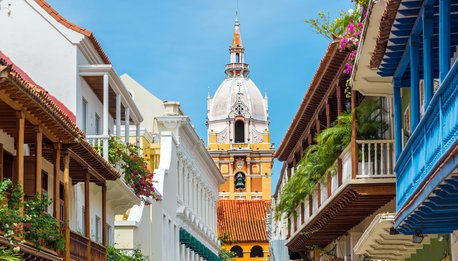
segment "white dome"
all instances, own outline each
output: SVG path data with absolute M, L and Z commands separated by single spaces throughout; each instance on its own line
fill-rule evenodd
M 234 78 L 228 78 L 224 80 L 217 90 L 213 98 L 209 100 L 208 113 L 208 120 L 211 121 L 226 119 L 229 117 L 233 118 L 230 113 L 234 114 L 234 111 L 237 110 L 236 106 L 240 104 L 242 107 L 242 111 L 246 118 L 250 118 L 261 121 L 268 121 L 268 114 L 266 101 L 257 87 L 250 78 L 240 77 L 236 77 Z

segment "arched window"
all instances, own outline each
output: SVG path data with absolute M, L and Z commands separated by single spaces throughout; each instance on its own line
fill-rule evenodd
M 240 246 L 236 245 L 237 246 L 233 246 L 230 251 L 234 253 L 235 253 L 235 257 L 243 257 L 243 250 Z
M 239 63 L 240 61 L 240 56 L 237 52 L 236 57 L 236 63 Z
M 235 122 L 235 143 L 244 143 L 245 139 L 244 134 L 245 134 L 244 127 L 244 122 L 240 120 L 239 120 Z
M 241 189 L 241 190 L 245 189 L 245 174 L 242 172 L 237 172 L 234 177 L 235 189 Z
M 250 253 L 250 257 L 264 257 L 263 248 L 261 246 L 257 245 L 255 246 L 253 246 Z

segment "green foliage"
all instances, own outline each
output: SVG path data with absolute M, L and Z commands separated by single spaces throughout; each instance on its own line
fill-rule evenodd
M 44 195 L 42 199 L 37 195 L 31 200 L 20 202 L 24 194 L 20 186 L 14 186 L 10 179 L 5 179 L 0 184 L 0 230 L 4 232 L 4 237 L 12 243 L 18 238 L 23 238 L 35 244 L 38 250 L 43 246 L 59 250 L 64 250 L 64 240 L 63 236 L 59 231 L 55 218 L 46 213 L 46 209 L 53 202 Z M 21 209 L 23 209 L 23 213 L 21 216 Z M 10 195 L 7 191 L 11 191 Z
M 223 249 L 221 249 L 220 252 L 219 256 L 222 261 L 234 261 L 235 256 L 236 258 L 236 253 L 233 252 L 229 250 Z M 218 238 L 222 246 L 223 245 L 228 241 L 229 235 L 227 233 Z
M 348 25 L 354 21 L 358 21 L 361 16 L 361 12 L 357 11 L 352 11 L 348 12 L 341 10 L 338 17 L 334 19 L 330 18 L 330 12 L 319 11 L 317 18 L 306 19 L 305 22 L 317 33 L 321 35 L 330 41 L 334 40 L 345 34 Z
M 107 261 L 147 261 L 149 257 L 147 257 L 142 254 L 140 249 L 134 249 L 132 254 L 128 254 L 124 251 L 119 249 L 117 249 L 113 246 L 108 246 L 107 249 Z
M 319 135 L 315 137 L 316 144 L 310 145 L 305 152 L 304 156 L 298 164 L 294 175 L 290 178 L 281 192 L 280 201 L 276 208 L 275 215 L 275 219 L 280 219 L 283 214 L 290 216 L 294 213 L 294 209 L 311 193 L 320 179 L 329 171 L 333 171 L 334 162 L 342 151 L 347 147 L 351 140 L 352 130 L 352 117 L 350 112 L 346 112 L 339 116 L 337 121 L 333 123 L 332 127 L 323 130 Z M 366 100 L 357 107 L 357 126 L 358 138 L 366 140 L 376 139 L 388 128 L 387 124 L 380 120 L 380 115 L 382 111 L 377 101 Z
M 23 260 L 21 256 L 13 249 L 11 249 L 4 247 L 0 247 L 0 260 L 7 261 L 19 261 Z
M 47 209 L 53 202 L 44 194 L 41 199 L 37 194 L 33 200 L 24 201 L 24 214 L 25 238 L 29 241 L 35 243 L 39 249 L 42 244 L 53 249 L 63 250 L 65 246 L 65 242 L 63 236 L 59 231 L 59 228 L 56 223 L 56 219 L 47 213 Z

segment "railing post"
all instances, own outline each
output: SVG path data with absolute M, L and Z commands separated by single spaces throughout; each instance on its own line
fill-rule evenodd
M 107 203 L 106 205 L 107 197 L 107 188 L 105 183 L 103 183 L 102 186 L 102 244 L 105 246 L 107 246 L 107 213 Z
M 356 92 L 352 90 L 351 97 L 351 104 L 352 124 L 352 133 L 351 140 L 352 160 L 352 178 L 355 179 L 358 173 L 358 161 L 359 163 L 358 156 L 358 149 L 356 141 L 357 137 L 357 127 L 356 116 L 357 118 L 356 111 Z
M 103 76 L 103 136 L 106 137 L 110 134 L 108 132 L 109 116 L 109 82 L 108 75 L 106 72 Z M 108 160 L 108 140 L 104 138 L 103 141 L 103 158 L 107 160 Z
M 117 138 L 120 138 L 121 136 L 121 101 L 121 96 L 122 95 L 118 94 L 116 96 L 116 134 Z
M 54 146 L 54 169 L 53 200 L 53 212 L 54 216 L 56 219 L 56 223 L 60 229 L 60 171 L 61 149 L 61 144 L 59 143 L 55 143 Z
M 337 172 L 338 186 L 339 188 L 342 184 L 342 176 L 343 172 L 342 165 L 342 159 L 339 157 L 337 160 L 337 164 L 338 164 L 337 168 Z
M 319 181 L 317 184 L 317 205 L 319 209 L 321 206 L 321 184 Z
M 439 0 L 439 66 L 440 72 L 439 76 L 441 84 L 443 82 L 450 68 L 450 38 L 451 34 L 450 29 L 450 16 L 451 18 L 450 11 L 450 0 Z
M 423 57 L 424 84 L 423 89 L 424 87 L 424 99 L 423 106 L 425 112 L 431 100 L 433 95 L 433 81 L 432 58 L 432 45 L 433 23 L 433 10 L 434 10 L 432 5 L 427 5 L 429 6 L 425 6 L 423 16 Z
M 420 109 L 419 102 L 420 97 L 419 96 L 419 42 L 420 40 L 418 36 L 411 36 L 409 44 L 410 46 L 410 69 L 411 101 L 411 132 L 413 133 L 419 122 Z
M 41 196 L 42 182 L 42 140 L 43 140 L 41 127 L 37 126 L 36 129 L 36 140 L 35 147 L 36 145 L 35 154 L 35 193 Z
M 25 116 L 23 112 L 19 111 L 18 111 L 16 115 L 16 135 L 15 139 L 16 161 L 16 174 L 14 178 L 16 185 L 18 185 L 24 188 L 24 148 L 25 126 Z M 22 202 L 23 198 L 21 198 Z
M 125 141 L 126 143 L 129 142 L 130 136 L 130 108 L 125 108 Z
M 313 197 L 311 193 L 309 196 L 309 217 L 313 215 Z
M 332 180 L 331 173 L 328 173 L 327 176 L 327 195 L 328 199 L 331 197 L 332 193 Z
M 70 185 L 71 187 L 69 173 L 70 157 L 68 152 L 66 151 L 64 155 L 64 160 L 63 158 L 64 166 L 64 201 L 64 220 L 65 232 L 64 236 L 65 240 L 65 260 L 70 260 L 70 205 Z
M 402 118 L 401 114 L 402 114 L 400 91 L 401 80 L 399 79 L 394 79 L 393 82 L 393 89 L 394 111 L 394 115 L 395 145 L 395 150 L 396 160 L 398 159 L 402 151 Z
M 84 217 L 85 229 L 84 233 L 86 238 L 88 239 L 88 243 L 86 247 L 87 257 L 91 257 L 91 251 L 90 230 L 90 174 L 89 172 L 86 168 L 85 170 L 84 191 L 84 200 L 85 204 L 84 208 L 85 210 Z

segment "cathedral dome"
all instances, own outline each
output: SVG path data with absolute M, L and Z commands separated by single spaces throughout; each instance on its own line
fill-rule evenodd
M 233 78 L 228 78 L 224 80 L 217 90 L 212 100 L 210 99 L 208 120 L 210 121 L 226 119 L 235 113 L 243 114 L 246 118 L 250 118 L 261 121 L 268 121 L 267 103 L 266 100 L 262 95 L 258 88 L 250 78 L 242 77 L 235 77 Z
M 234 29 L 234 33 L 231 47 L 230 48 L 230 61 L 225 67 L 226 78 L 218 88 L 213 98 L 208 97 L 207 110 L 207 120 L 208 134 L 214 138 L 213 142 L 222 143 L 246 143 L 250 144 L 269 143 L 267 136 L 269 124 L 268 107 L 267 97 L 263 97 L 258 88 L 249 77 L 249 66 L 245 63 L 244 56 L 244 50 L 240 30 L 240 24 L 236 18 Z

